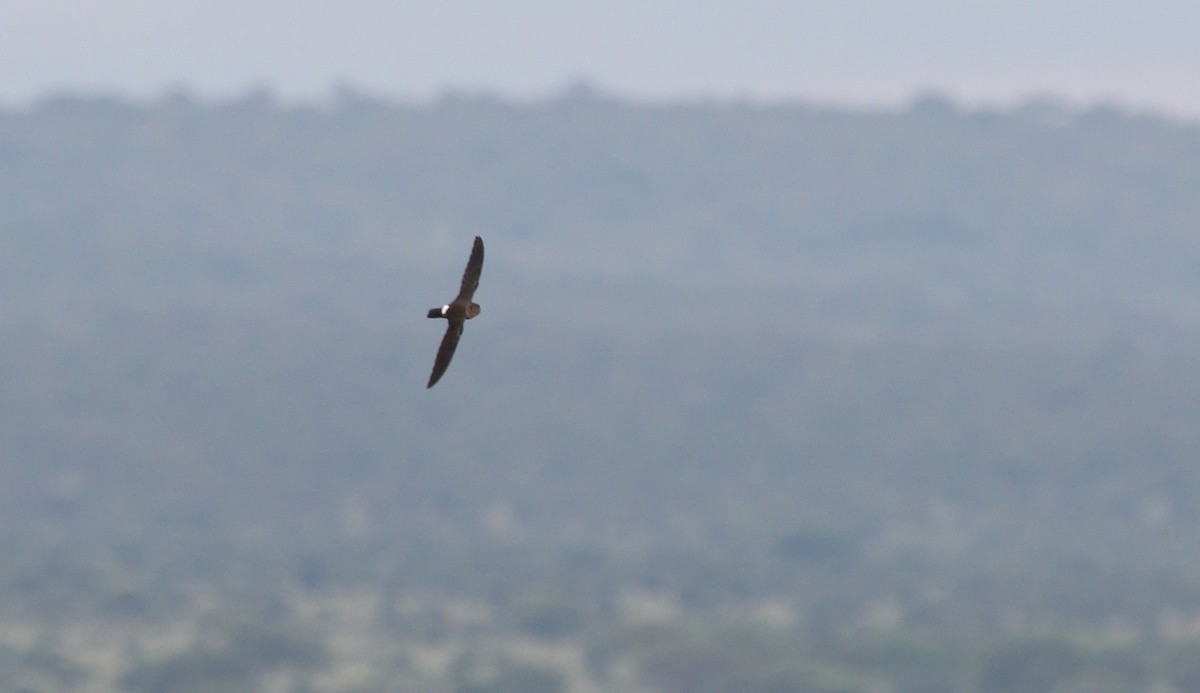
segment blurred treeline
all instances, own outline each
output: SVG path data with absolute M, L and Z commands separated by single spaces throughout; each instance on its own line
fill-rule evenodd
M 214 104 L 176 93 L 146 104 L 106 97 L 63 97 L 0 113 L 0 618 L 0 686 L 18 690 L 245 690 L 271 679 L 278 690 L 1045 691 L 1197 690 L 1200 669 L 1200 126 L 1107 107 L 1081 108 L 1043 99 L 1006 111 L 968 110 L 932 94 L 894 112 L 853 111 L 797 103 L 631 102 L 578 88 L 546 101 L 516 102 L 485 94 L 450 94 L 432 103 L 400 103 L 345 89 L 327 104 L 282 104 L 265 92 Z M 423 389 L 443 325 L 422 316 L 452 297 L 473 235 L 489 247 L 474 320 L 443 383 Z M 79 639 L 84 623 L 116 633 L 104 658 Z M 155 629 L 175 632 L 177 646 L 153 646 Z M 349 647 L 346 638 L 369 631 L 371 647 Z

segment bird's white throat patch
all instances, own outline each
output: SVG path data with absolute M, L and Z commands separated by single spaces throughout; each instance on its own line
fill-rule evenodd
M 444 315 L 448 312 L 449 307 L 448 303 L 447 305 L 444 305 L 441 309 L 441 314 Z

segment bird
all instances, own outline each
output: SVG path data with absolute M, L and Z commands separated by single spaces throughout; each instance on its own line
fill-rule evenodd
M 439 347 L 427 388 L 432 388 L 444 374 L 452 359 L 463 331 L 465 321 L 480 315 L 481 307 L 472 300 L 479 283 L 484 257 L 484 246 L 481 238 L 476 235 L 469 259 L 463 274 L 459 293 L 453 301 L 439 308 L 429 309 L 427 318 L 442 318 L 448 321 L 447 329 Z

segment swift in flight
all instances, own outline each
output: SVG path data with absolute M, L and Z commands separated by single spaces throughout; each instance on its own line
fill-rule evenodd
M 472 301 L 474 293 L 478 286 L 484 257 L 484 246 L 480 237 L 476 235 L 469 260 L 463 274 L 460 291 L 452 302 L 441 307 L 429 310 L 427 318 L 445 318 L 448 322 L 447 329 L 439 347 L 427 388 L 432 388 L 442 376 L 451 362 L 464 328 L 465 321 L 480 315 L 481 307 Z

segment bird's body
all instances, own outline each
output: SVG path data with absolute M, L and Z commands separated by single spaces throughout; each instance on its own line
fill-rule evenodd
M 429 309 L 427 318 L 445 318 L 448 322 L 447 330 L 439 347 L 427 388 L 431 388 L 442 376 L 449 365 L 456 349 L 466 321 L 480 314 L 481 310 L 480 306 L 472 301 L 473 295 L 478 286 L 484 255 L 483 241 L 476 235 L 468 263 L 464 271 L 459 294 L 452 302 L 439 308 Z

